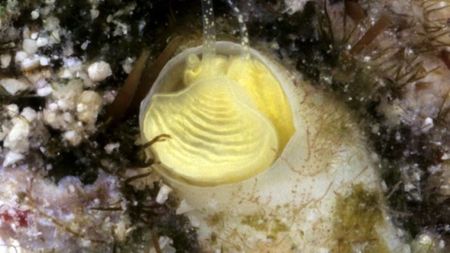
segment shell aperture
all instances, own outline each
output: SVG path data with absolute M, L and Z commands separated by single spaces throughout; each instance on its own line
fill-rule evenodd
M 184 87 L 181 91 L 154 95 L 145 115 L 143 123 L 143 134 L 145 139 L 150 140 L 162 134 L 168 134 L 171 138 L 163 142 L 157 142 L 151 148 L 162 164 L 166 173 L 184 181 L 197 185 L 213 185 L 236 182 L 246 179 L 268 168 L 278 156 L 294 132 L 291 110 L 287 100 L 277 80 L 265 66 L 255 60 L 238 57 L 217 56 L 201 60 L 195 55 L 189 55 L 182 78 Z

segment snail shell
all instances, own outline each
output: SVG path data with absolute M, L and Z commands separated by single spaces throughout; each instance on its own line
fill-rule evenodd
M 215 185 L 242 181 L 269 168 L 282 152 L 297 128 L 302 124 L 300 117 L 294 117 L 296 104 L 290 104 L 288 95 L 293 92 L 286 92 L 292 85 L 280 72 L 274 65 L 270 68 L 266 59 L 253 50 L 251 59 L 244 58 L 239 45 L 228 42 L 218 42 L 217 47 L 226 49 L 226 53 L 209 60 L 201 60 L 197 57 L 201 52 L 201 48 L 189 49 L 172 59 L 162 71 L 141 108 L 141 127 L 144 139 L 150 140 L 162 134 L 171 135 L 170 140 L 153 144 L 153 151 L 163 165 L 161 172 L 179 180 L 198 185 Z M 282 88 L 281 83 L 290 83 Z M 170 71 L 170 75 L 163 74 Z
M 167 168 L 163 161 L 161 166 L 154 166 L 157 170 L 175 190 L 175 194 L 182 199 L 183 212 L 189 217 L 193 225 L 198 227 L 199 237 L 206 251 L 221 249 L 231 252 L 259 252 L 263 250 L 270 252 L 318 252 L 333 249 L 336 241 L 332 230 L 336 222 L 334 214 L 337 196 L 348 196 L 356 184 L 363 185 L 368 191 L 380 193 L 380 186 L 374 165 L 364 139 L 351 115 L 345 106 L 331 96 L 315 89 L 304 82 L 299 85 L 294 85 L 293 78 L 279 65 L 255 50 L 250 49 L 250 56 L 261 63 L 273 75 L 283 92 L 291 113 L 293 132 L 284 146 L 277 150 L 277 154 L 270 163 L 264 162 L 268 167 L 261 170 L 252 170 L 248 174 L 221 181 L 216 178 L 209 178 L 213 183 L 190 179 Z M 201 55 L 202 47 L 186 49 L 167 63 L 141 107 L 140 118 L 141 132 L 145 132 L 145 121 L 152 105 L 158 99 L 157 94 L 176 94 L 177 99 L 182 99 L 179 92 L 186 88 L 181 85 L 185 77 L 185 70 L 189 62 L 189 55 Z M 386 218 L 374 228 L 379 238 L 391 252 L 406 252 L 403 243 L 396 237 L 394 228 Z M 236 56 L 241 54 L 242 50 L 240 45 L 230 42 L 216 42 L 217 55 Z M 273 129 L 279 130 L 272 120 Z M 278 130 L 278 140 L 282 139 L 280 135 Z M 222 89 L 216 86 L 210 89 Z M 143 133 L 144 139 L 149 137 Z

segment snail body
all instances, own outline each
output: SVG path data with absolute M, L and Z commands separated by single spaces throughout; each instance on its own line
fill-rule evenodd
M 243 59 L 241 45 L 230 42 L 215 42 L 217 56 L 202 63 L 200 59 L 201 47 L 188 49 L 176 56 L 167 63 L 141 107 L 140 118 L 142 137 L 148 141 L 160 134 L 168 134 L 171 138 L 152 147 L 152 152 L 160 162 L 155 168 L 171 186 L 187 208 L 184 212 L 198 229 L 199 237 L 206 250 L 225 249 L 232 252 L 253 252 L 264 249 L 275 252 L 319 252 L 327 249 L 333 251 L 338 247 L 337 217 L 340 196 L 351 196 L 357 185 L 362 185 L 366 192 L 379 196 L 381 191 L 373 160 L 355 121 L 346 107 L 330 95 L 315 89 L 305 82 L 295 85 L 293 76 L 276 63 L 254 49 L 249 49 L 250 59 Z M 403 243 L 396 237 L 394 228 L 390 222 L 383 218 L 369 229 L 376 232 L 377 241 L 386 252 L 406 252 Z M 381 217 L 386 217 L 381 200 L 375 207 Z M 173 168 L 172 158 L 165 157 L 176 154 L 180 168 Z M 179 114 L 193 118 L 176 121 Z M 200 119 L 198 115 L 206 115 L 209 111 L 209 118 Z M 197 117 L 186 112 L 199 111 Z M 193 125 L 204 132 L 193 131 Z M 184 138 L 184 142 L 177 144 L 178 138 Z M 206 159 L 197 163 L 202 155 Z M 192 141 L 185 135 L 193 135 Z M 184 152 L 184 157 L 176 153 Z M 177 147 L 184 150 L 176 151 Z

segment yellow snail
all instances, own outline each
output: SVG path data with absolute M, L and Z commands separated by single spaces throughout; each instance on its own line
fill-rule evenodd
M 366 252 L 407 252 L 407 248 L 398 237 L 384 210 L 380 184 L 370 152 L 366 147 L 364 138 L 346 107 L 330 95 L 316 89 L 292 75 L 278 64 L 254 49 L 248 49 L 248 58 L 242 54 L 242 45 L 221 41 L 214 44 L 216 55 L 201 60 L 202 47 L 188 49 L 171 59 L 162 70 L 147 97 L 142 103 L 140 113 L 140 126 L 143 139 L 149 141 L 162 134 L 169 135 L 168 139 L 154 144 L 150 149 L 159 163 L 153 167 L 160 173 L 182 201 L 181 211 L 189 217 L 193 225 L 198 227 L 199 238 L 206 252 L 222 249 L 227 252 L 341 252 L 365 243 Z

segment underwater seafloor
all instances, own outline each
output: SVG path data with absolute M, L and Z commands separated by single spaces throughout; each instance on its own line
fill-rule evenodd
M 183 214 L 188 211 L 165 182 L 148 167 L 155 161 L 145 159 L 144 143 L 139 142 L 138 105 L 152 85 L 162 67 L 173 55 L 188 47 L 201 44 L 201 1 L 184 0 L 4 0 L 0 3 L 0 240 L 0 252 L 202 252 L 195 225 Z M 411 252 L 450 252 L 450 246 L 450 83 L 450 1 L 424 0 L 284 0 L 237 1 L 249 30 L 250 45 L 275 57 L 289 70 L 298 73 L 316 89 L 326 92 L 344 103 L 363 132 L 367 145 L 376 161 L 388 213 L 401 238 L 410 245 Z M 356 186 L 352 194 L 340 199 L 335 215 L 342 220 L 334 233 L 339 245 L 322 252 L 377 252 L 352 248 L 352 242 L 371 241 L 371 229 L 379 214 L 370 205 L 380 200 Z M 226 1 L 215 1 L 217 39 L 239 41 L 238 24 Z M 326 130 L 342 135 L 347 127 L 338 127 Z

